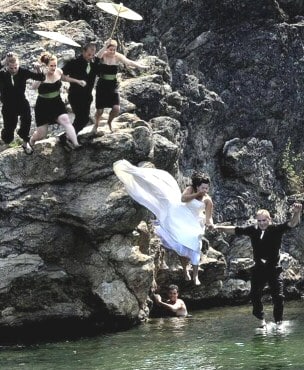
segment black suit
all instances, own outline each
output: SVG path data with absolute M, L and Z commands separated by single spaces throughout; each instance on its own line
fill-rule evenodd
M 279 263 L 282 238 L 283 234 L 290 229 L 286 221 L 286 223 L 275 225 L 269 225 L 263 234 L 261 229 L 253 226 L 245 227 L 236 227 L 235 232 L 236 235 L 246 235 L 250 237 L 253 250 L 253 253 L 255 264 L 252 271 L 251 286 L 251 297 L 253 308 L 253 315 L 260 319 L 264 318 L 262 299 L 263 290 L 267 283 L 268 283 L 273 302 L 273 314 L 275 322 L 283 321 L 283 308 L 284 302 L 282 268 Z
M 21 123 L 19 131 L 18 129 L 18 134 L 24 141 L 29 141 L 29 135 L 31 123 L 31 113 L 29 103 L 25 96 L 26 82 L 29 79 L 43 81 L 45 78 L 44 74 L 40 73 L 35 73 L 20 67 L 18 71 L 15 75 L 11 75 L 9 71 L 0 71 L 0 86 L 1 100 L 3 105 L 2 107 L 2 111 L 4 127 L 1 132 L 1 138 L 7 144 L 13 141 L 14 137 L 14 131 L 16 128 L 19 115 Z
M 76 132 L 77 133 L 83 129 L 87 124 L 89 120 L 90 111 L 90 107 L 93 99 L 92 92 L 98 70 L 99 61 L 90 61 L 90 69 L 89 73 L 87 72 L 88 62 L 82 57 L 84 56 L 79 56 L 78 58 L 68 61 L 63 68 L 63 73 L 73 78 L 86 81 L 87 85 L 84 87 L 79 86 L 78 84 L 72 83 L 70 84 L 68 98 L 75 117 L 73 124 Z

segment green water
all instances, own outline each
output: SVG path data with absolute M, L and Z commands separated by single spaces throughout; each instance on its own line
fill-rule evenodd
M 256 321 L 251 315 L 251 310 L 250 306 L 220 308 L 192 312 L 193 317 L 182 319 L 175 318 L 153 319 L 139 327 L 123 332 L 75 341 L 70 341 L 43 344 L 25 347 L 2 347 L 0 354 L 0 370 L 31 369 L 36 370 L 102 370 L 143 370 L 148 369 L 173 370 L 211 370 L 215 369 L 234 370 L 238 369 L 255 370 L 304 369 L 304 301 L 286 303 L 285 311 L 285 321 L 281 330 L 277 330 L 274 324 L 269 321 L 267 330 L 255 329 Z M 266 306 L 267 318 L 271 318 L 272 306 Z

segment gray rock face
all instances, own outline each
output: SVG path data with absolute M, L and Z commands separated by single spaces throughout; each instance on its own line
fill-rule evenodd
M 51 317 L 58 322 L 68 319 L 88 319 L 98 314 L 97 321 L 102 322 L 102 311 L 109 316 L 122 318 L 130 323 L 136 323 L 146 311 L 147 298 L 153 279 L 154 263 L 152 257 L 141 253 L 132 232 L 143 217 L 145 212 L 126 195 L 112 172 L 112 163 L 117 159 L 126 158 L 136 163 L 148 159 L 153 143 L 153 135 L 144 135 L 145 146 L 141 144 L 139 130 L 147 131 L 147 127 L 137 127 L 133 129 L 122 129 L 116 134 L 106 134 L 86 144 L 77 152 L 67 153 L 51 138 L 37 144 L 33 155 L 29 161 L 19 149 L 8 149 L 0 154 L 1 168 L 1 212 L 0 231 L 2 236 L 0 244 L 1 257 L 0 266 L 1 279 L 0 296 L 0 303 L 2 314 L 0 325 L 22 326 L 22 322 L 36 322 L 38 311 L 40 319 L 46 320 Z M 119 154 L 121 145 L 124 153 Z
M 272 143 L 266 140 L 259 141 L 255 137 L 247 141 L 236 138 L 231 140 L 224 145 L 223 152 L 223 165 L 222 167 L 227 176 L 237 178 L 235 177 L 240 177 L 246 182 L 256 186 L 258 191 L 270 194 L 275 183 L 275 177 L 273 165 L 274 161 L 274 153 Z
M 0 268 L 1 280 L 0 289 L 1 293 L 7 293 L 10 289 L 11 284 L 13 280 L 18 278 L 38 271 L 43 265 L 43 260 L 37 255 L 31 255 L 24 253 L 26 254 L 14 255 L 10 255 L 5 258 L 1 259 L 0 264 Z

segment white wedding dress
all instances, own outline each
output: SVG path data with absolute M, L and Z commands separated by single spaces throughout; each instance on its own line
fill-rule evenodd
M 157 221 L 155 229 L 156 233 L 161 239 L 164 247 L 174 250 L 179 255 L 189 258 L 193 265 L 199 265 L 201 248 L 201 239 L 204 233 L 205 225 L 204 211 L 205 207 L 205 203 L 195 199 L 186 203 L 181 202 L 181 192 L 175 179 L 167 171 L 151 168 L 137 167 L 125 160 L 119 160 L 113 164 L 114 171 L 118 178 L 123 182 L 128 193 L 133 199 L 150 210 L 156 216 Z

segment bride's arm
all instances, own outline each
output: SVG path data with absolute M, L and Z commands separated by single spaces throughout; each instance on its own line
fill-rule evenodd
M 201 193 L 199 192 L 194 192 L 194 190 L 192 186 L 188 186 L 183 192 L 181 197 L 181 201 L 184 202 L 188 202 L 194 199 L 195 199 L 201 195 Z
M 205 212 L 206 220 L 205 224 L 209 226 L 213 226 L 213 217 L 212 219 L 213 211 L 213 204 L 212 200 L 209 196 L 204 200 L 205 204 Z

